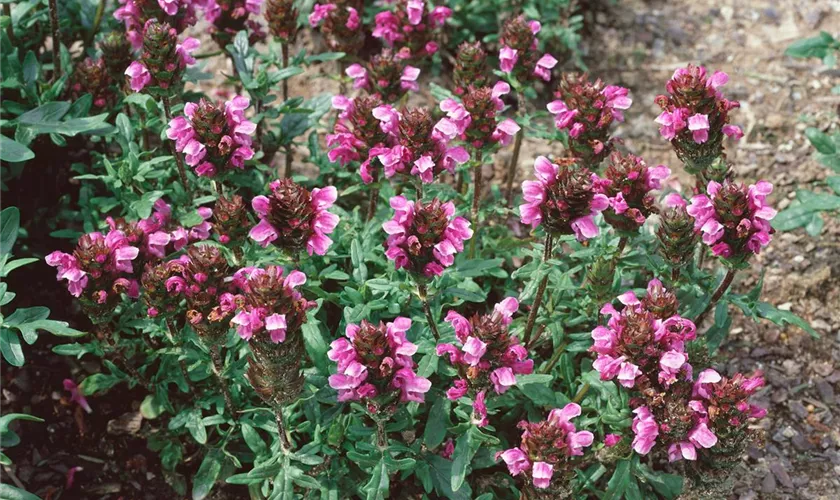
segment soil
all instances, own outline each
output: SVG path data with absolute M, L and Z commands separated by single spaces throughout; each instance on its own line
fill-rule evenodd
M 593 76 L 630 88 L 634 103 L 616 134 L 624 139 L 624 147 L 652 164 L 665 163 L 675 171 L 673 182 L 689 182 L 668 144 L 660 138 L 653 120 L 659 111 L 653 101 L 675 68 L 693 61 L 730 74 L 726 94 L 742 102 L 732 121 L 743 126 L 746 136 L 727 150 L 739 180 L 768 179 L 776 187 L 771 199 L 779 209 L 789 205 L 796 189 L 817 183 L 830 173 L 811 157 L 813 150 L 802 133 L 807 125 L 833 131 L 840 127 L 840 95 L 830 93 L 840 82 L 840 70 L 823 68 L 816 60 L 793 60 L 782 54 L 792 41 L 840 26 L 839 0 L 624 0 L 597 14 L 584 42 L 585 60 Z M 725 372 L 764 370 L 768 384 L 756 397 L 770 412 L 760 425 L 766 430 L 766 445 L 749 449 L 737 470 L 734 499 L 775 498 L 831 499 L 840 497 L 840 410 L 840 218 L 827 218 L 821 237 L 810 237 L 801 230 L 776 234 L 769 248 L 757 256 L 751 269 L 737 275 L 735 290 L 748 290 L 764 275 L 763 300 L 802 316 L 821 334 L 817 341 L 795 327 L 782 328 L 766 322 L 754 323 L 737 312 L 721 357 Z M 80 379 L 99 370 L 98 363 L 78 361 L 49 353 L 54 339 L 44 334 L 35 346 L 25 346 L 27 364 L 21 369 L 3 368 L 2 412 L 22 412 L 41 416 L 46 422 L 15 425 L 23 444 L 5 451 L 16 464 L 2 479 L 22 484 L 43 498 L 56 498 L 65 485 L 67 470 L 81 466 L 64 498 L 172 498 L 170 484 L 177 479 L 163 477 L 158 459 L 146 446 L 147 423 L 134 433 L 108 434 L 108 422 L 137 411 L 143 391 L 123 391 L 120 398 L 102 396 L 89 398 L 95 412 L 89 416 L 68 402 L 61 385 L 63 378 Z M 61 194 L 77 192 L 66 176 L 67 160 L 59 154 L 39 166 L 39 176 L 26 175 L 5 193 L 4 205 L 18 205 L 30 237 L 18 244 L 17 254 L 42 256 L 64 243 L 42 235 L 45 220 L 58 214 Z M 49 305 L 53 317 L 70 321 L 78 329 L 87 326 L 54 279 L 54 271 L 40 262 L 10 275 L 9 289 L 21 291 L 13 306 Z M 530 176 L 535 155 L 562 153 L 542 141 L 525 140 L 518 168 L 518 180 Z M 336 81 L 300 77 L 292 80 L 291 94 L 305 96 L 337 91 Z M 498 154 L 496 168 L 484 174 L 500 183 L 510 150 Z M 309 72 L 329 76 L 335 68 L 324 63 Z M 213 73 L 227 65 L 226 59 L 219 57 L 208 66 Z M 221 489 L 216 498 L 236 498 L 238 490 Z M 214 50 L 208 37 L 202 50 Z

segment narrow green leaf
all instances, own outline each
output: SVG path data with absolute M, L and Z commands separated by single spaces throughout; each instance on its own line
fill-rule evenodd
M 223 453 L 218 449 L 211 449 L 204 458 L 193 480 L 192 500 L 204 500 L 212 490 L 217 480 L 222 467 Z

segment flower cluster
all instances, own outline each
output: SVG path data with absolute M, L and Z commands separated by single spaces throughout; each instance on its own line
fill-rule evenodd
M 628 109 L 632 104 L 628 89 L 614 85 L 605 86 L 600 79 L 593 82 L 585 75 L 570 73 L 563 75 L 555 95 L 558 99 L 548 104 L 547 108 L 554 116 L 556 127 L 561 130 L 568 130 L 570 155 L 580 159 L 584 166 L 595 168 L 612 150 L 614 141 L 610 139 L 610 125 L 615 121 L 620 122 L 624 120 L 623 110 Z
M 636 232 L 650 215 L 657 212 L 654 198 L 650 192 L 661 188 L 661 181 L 667 178 L 671 172 L 669 168 L 663 165 L 649 167 L 642 158 L 631 154 L 622 154 L 615 151 L 610 157 L 610 163 L 598 185 L 598 190 L 609 198 L 610 208 L 603 212 L 604 219 L 618 231 L 629 232 Z
M 306 282 L 306 276 L 298 271 L 292 271 L 286 275 L 280 266 L 269 266 L 264 269 L 251 267 L 241 269 L 234 274 L 233 283 L 240 291 L 239 295 L 222 295 L 222 306 L 229 302 L 235 304 L 238 311 L 231 321 L 240 337 L 248 341 L 252 354 L 248 370 L 248 379 L 261 398 L 273 405 L 286 403 L 297 398 L 304 384 L 300 369 L 305 353 L 301 328 L 307 320 L 306 312 L 316 304 L 305 299 L 297 288 Z
M 148 314 L 152 317 L 168 312 L 167 301 L 175 297 L 184 297 L 187 307 L 186 320 L 202 338 L 212 342 L 220 340 L 228 330 L 228 322 L 235 309 L 233 301 L 223 299 L 230 296 L 229 266 L 223 254 L 217 247 L 205 244 L 190 246 L 184 255 L 144 274 L 143 287 L 147 295 Z M 166 295 L 160 290 L 161 284 L 162 279 Z
M 119 0 L 120 7 L 115 10 L 114 18 L 124 23 L 125 29 L 125 37 L 135 49 L 142 49 L 144 41 L 144 27 L 149 20 L 164 21 L 177 30 L 177 34 L 183 32 L 186 28 L 195 24 L 197 20 L 196 13 L 196 6 L 202 6 L 204 0 Z
M 559 62 L 549 53 L 538 57 L 537 35 L 541 29 L 540 22 L 533 20 L 528 22 L 523 15 L 509 19 L 503 26 L 499 41 L 501 47 L 499 55 L 500 63 L 500 69 L 505 73 L 512 74 L 519 82 L 526 82 L 537 78 L 548 82 L 551 77 L 551 69 Z
M 108 217 L 106 221 L 111 230 L 118 230 L 124 233 L 130 244 L 141 249 L 141 261 L 161 259 L 172 252 L 180 250 L 190 243 L 205 240 L 209 238 L 212 225 L 208 220 L 212 215 L 212 209 L 203 206 L 197 210 L 197 215 L 201 218 L 201 222 L 190 228 L 177 225 L 173 219 L 171 206 L 160 198 L 153 204 L 153 212 L 148 218 L 135 222 L 128 222 L 121 218 L 115 219 Z
M 305 249 L 309 255 L 315 254 L 324 255 L 333 241 L 326 235 L 333 232 L 339 221 L 338 216 L 327 211 L 337 199 L 337 191 L 335 187 L 315 188 L 311 191 L 288 179 L 273 181 L 270 186 L 271 192 L 270 196 L 258 196 L 252 199 L 252 207 L 261 221 L 250 230 L 249 236 L 264 248 L 272 243 L 288 252 L 295 253 Z
M 125 81 L 124 71 L 129 65 L 133 59 L 132 46 L 125 34 L 118 31 L 112 31 L 102 38 L 98 46 L 102 54 L 101 58 L 104 62 L 112 82 L 116 82 L 121 88 Z M 142 44 L 142 37 L 139 42 Z
M 444 269 L 454 263 L 455 254 L 464 250 L 464 241 L 472 237 L 473 232 L 468 221 L 462 217 L 455 217 L 455 205 L 451 202 L 442 203 L 436 198 L 427 203 L 410 201 L 402 196 L 393 196 L 390 201 L 390 205 L 395 211 L 393 219 L 384 223 L 383 228 L 388 235 L 386 242 L 386 256 L 393 261 L 397 269 L 404 268 L 417 277 L 423 276 L 429 277 L 442 275 Z
M 694 224 L 695 230 L 702 233 L 702 241 L 711 248 L 714 254 L 723 258 L 732 266 L 740 266 L 753 254 L 759 253 L 761 248 L 769 244 L 773 230 L 770 222 L 778 212 L 767 204 L 766 198 L 772 191 L 772 184 L 766 181 L 760 181 L 753 185 L 747 186 L 726 181 L 722 184 L 710 180 L 705 194 L 694 195 L 686 211 L 695 219 Z
M 555 474 L 560 474 L 560 478 L 554 482 L 557 486 L 568 481 L 574 470 L 573 457 L 584 455 L 584 447 L 591 446 L 594 440 L 593 433 L 586 431 L 578 431 L 571 420 L 581 414 L 581 407 L 573 402 L 560 409 L 553 409 L 545 421 L 534 423 L 524 421 L 519 423 L 519 427 L 523 430 L 519 447 L 513 448 L 497 453 L 496 459 L 501 458 L 506 464 L 511 475 L 516 476 L 523 474 L 529 476 L 534 487 L 541 489 L 550 488 Z
M 373 37 L 382 39 L 387 46 L 396 50 L 399 58 L 404 59 L 418 59 L 435 53 L 438 49 L 438 43 L 434 40 L 440 28 L 442 28 L 453 12 L 448 7 L 438 6 L 426 14 L 426 0 L 398 0 L 394 11 L 385 10 L 375 16 L 375 26 L 372 33 Z
M 131 244 L 125 234 L 118 230 L 112 230 L 105 234 L 94 232 L 83 235 L 78 241 L 76 248 L 72 254 L 56 251 L 49 254 L 45 259 L 47 264 L 58 269 L 57 280 L 67 280 L 67 287 L 71 295 L 80 299 L 83 309 L 95 324 L 106 320 L 119 303 L 120 294 L 125 293 L 133 298 L 139 297 L 139 284 L 132 278 L 134 261 L 141 251 Z
M 425 393 L 431 388 L 431 382 L 415 373 L 415 364 L 412 357 L 417 352 L 417 346 L 406 339 L 406 333 L 411 327 L 412 322 L 409 318 L 397 317 L 393 322 L 374 324 L 364 320 L 359 324 L 347 324 L 345 331 L 346 338 L 340 338 L 332 342 L 328 358 L 337 363 L 337 373 L 329 377 L 329 385 L 338 391 L 338 401 L 369 400 L 381 397 L 377 403 L 384 405 L 388 404 L 395 394 L 399 392 L 399 400 L 403 402 L 423 402 Z
M 321 25 L 321 31 L 326 37 L 327 43 L 332 50 L 355 54 L 364 45 L 364 33 L 362 26 L 361 14 L 363 10 L 363 0 L 335 0 L 331 3 L 324 4 L 316 3 L 309 17 L 310 26 L 314 28 Z
M 237 271 L 233 279 L 235 285 L 242 291 L 241 295 L 222 297 L 222 303 L 232 302 L 237 304 L 238 311 L 231 321 L 236 327 L 237 334 L 244 340 L 249 341 L 256 335 L 259 340 L 277 343 L 285 342 L 287 331 L 297 331 L 306 320 L 305 313 L 313 304 L 305 300 L 296 288 L 306 283 L 306 277 L 301 271 L 292 271 L 285 277 L 283 268 L 278 266 L 270 266 L 266 269 L 248 267 Z
M 456 59 L 453 71 L 453 78 L 455 86 L 454 93 L 459 96 L 464 94 L 469 86 L 472 85 L 477 88 L 489 86 L 490 82 L 487 61 L 487 54 L 482 47 L 481 42 L 463 42 L 458 48 Z
M 248 231 L 249 222 L 248 221 L 246 205 L 243 198 L 238 195 L 234 195 L 229 198 L 222 195 L 217 198 L 213 211 L 213 230 L 218 236 L 219 241 L 223 244 L 233 243 L 235 246 L 241 243 Z
M 244 169 L 244 162 L 253 158 L 252 137 L 256 130 L 256 124 L 245 118 L 244 113 L 251 103 L 247 97 L 235 96 L 224 104 L 224 109 L 203 99 L 198 103 L 187 103 L 184 108 L 184 115 L 173 118 L 168 124 L 167 137 L 175 142 L 175 151 L 184 153 L 186 163 L 195 168 L 196 175 L 212 177 L 234 169 Z
M 659 393 L 652 397 L 645 398 L 644 405 L 635 409 L 632 427 L 634 438 L 632 445 L 636 452 L 643 455 L 649 453 L 658 442 L 667 447 L 668 461 L 697 460 L 699 450 L 705 449 L 716 456 L 718 463 L 741 453 L 746 443 L 754 438 L 754 432 L 748 429 L 748 420 L 762 418 L 767 411 L 750 403 L 749 398 L 756 390 L 764 385 L 764 378 L 759 372 L 748 378 L 739 373 L 728 380 L 713 369 L 706 369 L 699 373 L 693 385 L 689 380 L 670 394 Z
M 655 100 L 663 112 L 655 119 L 660 126 L 660 135 L 672 143 L 679 158 L 684 162 L 691 173 L 699 173 L 706 169 L 711 163 L 723 154 L 722 140 L 725 135 L 737 140 L 744 136 L 739 126 L 729 124 L 728 112 L 739 107 L 739 103 L 725 98 L 719 89 L 728 82 L 728 74 L 717 70 L 709 77 L 705 67 L 690 65 L 685 68 L 678 68 L 666 86 L 669 95 L 658 95 Z
M 456 99 L 448 98 L 441 102 L 440 109 L 446 113 L 447 117 L 440 120 L 435 126 L 435 130 L 449 139 L 458 138 L 476 149 L 481 149 L 488 143 L 498 143 L 507 146 L 521 127 L 512 119 L 505 119 L 499 122 L 496 117 L 505 107 L 500 97 L 510 92 L 510 87 L 506 82 L 500 81 L 495 84 L 493 88 L 487 87 L 477 88 L 469 84 L 460 104 Z
M 93 99 L 92 106 L 96 109 L 100 109 L 104 108 L 115 101 L 116 95 L 113 88 L 111 78 L 104 59 L 100 58 L 97 59 L 87 58 L 82 62 L 77 64 L 71 76 L 69 91 L 71 97 L 76 100 L 84 94 L 90 94 Z
M 142 52 L 139 60 L 133 61 L 125 71 L 131 89 L 136 92 L 145 90 L 150 93 L 165 95 L 177 92 L 182 83 L 182 76 L 187 66 L 196 63 L 195 58 L 191 55 L 199 46 L 199 41 L 190 37 L 185 38 L 183 42 L 178 43 L 178 31 L 166 23 L 161 23 L 154 19 L 150 19 L 143 27 Z
M 382 106 L 374 109 L 374 116 L 380 120 L 382 129 L 390 134 L 392 147 L 380 149 L 377 157 L 383 166 L 386 177 L 390 178 L 398 173 L 409 173 L 416 176 L 424 183 L 432 183 L 435 176 L 445 171 L 454 173 L 455 165 L 464 163 L 469 159 L 469 155 L 463 147 L 449 145 L 452 136 L 446 135 L 453 130 L 447 127 L 447 119 L 435 123 L 429 111 L 423 108 L 416 108 L 399 113 L 389 106 Z
M 618 297 L 624 308 L 619 312 L 610 302 L 603 306 L 601 313 L 610 317 L 606 326 L 598 326 L 591 332 L 594 343 L 591 350 L 599 355 L 592 367 L 600 373 L 602 381 L 617 378 L 622 386 L 632 388 L 638 385 L 642 391 L 655 382 L 666 388 L 679 379 L 692 376 L 684 344 L 696 338 L 696 328 L 693 322 L 676 314 L 676 299 L 672 292 L 664 289 L 660 281 L 655 279 L 649 282 L 646 297 L 640 301 L 631 290 Z
M 267 0 L 265 12 L 264 16 L 268 25 L 270 33 L 280 42 L 290 44 L 295 42 L 298 32 L 297 18 L 299 13 L 294 4 L 294 0 Z
M 377 155 L 386 150 L 386 145 L 390 145 L 392 135 L 387 134 L 374 114 L 374 110 L 382 105 L 381 99 L 377 95 L 360 97 L 350 99 L 341 95 L 333 97 L 332 106 L 340 111 L 334 127 L 333 133 L 326 136 L 327 146 L 331 148 L 327 156 L 331 162 L 339 161 L 342 166 L 354 161 L 361 161 L 359 172 L 362 179 L 366 184 L 378 179 L 379 173 L 371 163 L 375 160 Z M 386 110 L 391 108 L 382 108 Z
M 221 47 L 225 47 L 239 31 L 245 30 L 249 31 L 249 43 L 253 44 L 266 37 L 260 25 L 255 20 L 249 19 L 250 14 L 260 15 L 263 0 L 204 0 L 204 19 L 213 25 L 210 29 L 212 37 Z
M 493 314 L 474 315 L 468 319 L 451 309 L 444 319 L 452 324 L 457 338 L 461 344 L 461 349 L 452 344 L 439 344 L 436 349 L 437 356 L 448 355 L 451 364 L 459 370 L 459 377 L 447 392 L 447 397 L 454 401 L 470 393 L 480 395 L 480 400 L 484 400 L 487 392 L 491 386 L 496 394 L 502 394 L 516 384 L 516 375 L 533 373 L 533 360 L 529 359 L 527 349 L 519 343 L 518 338 L 511 336 L 508 330 L 513 314 L 518 310 L 519 304 L 515 298 L 509 297 L 494 306 Z M 482 426 L 487 424 L 486 408 L 482 406 L 473 408 L 477 425 Z
M 344 72 L 354 80 L 353 87 L 359 89 L 364 89 L 388 103 L 394 103 L 401 99 L 408 91 L 419 91 L 419 86 L 417 82 L 420 72 L 418 68 L 408 65 L 390 49 L 383 49 L 381 53 L 373 56 L 365 66 L 355 63 L 349 66 Z
M 698 239 L 697 234 L 694 230 L 694 218 L 687 213 L 685 202 L 679 194 L 673 192 L 665 198 L 665 209 L 660 212 L 660 224 L 657 230 L 656 234 L 660 244 L 659 249 L 660 254 L 669 262 L 672 267 L 679 268 L 692 260 Z
M 543 224 L 547 232 L 555 235 L 574 234 L 581 241 L 597 236 L 600 232 L 594 222 L 594 216 L 609 206 L 609 199 L 603 193 L 597 193 L 597 187 L 601 181 L 596 174 L 590 172 L 585 168 L 579 168 L 574 165 L 574 160 L 562 161 L 560 165 L 552 163 L 545 157 L 541 156 L 535 160 L 535 170 L 538 181 L 524 181 L 522 186 L 525 203 L 520 206 L 520 217 L 523 224 L 529 224 L 533 227 Z

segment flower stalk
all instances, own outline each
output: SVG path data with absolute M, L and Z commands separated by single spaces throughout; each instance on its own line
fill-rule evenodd
M 278 433 L 281 449 L 284 453 L 288 453 L 292 449 L 292 445 L 288 435 L 284 420 L 282 404 L 276 404 L 274 407 L 275 418 L 278 429 Z
M 56 0 L 49 0 L 50 23 L 52 35 L 52 52 L 54 68 L 53 75 L 53 81 L 54 81 L 60 78 L 62 74 L 60 51 L 61 40 L 58 19 L 58 10 Z
M 715 291 L 709 303 L 706 307 L 697 317 L 694 322 L 696 325 L 700 325 L 705 318 L 728 289 L 730 286 L 736 274 L 737 270 L 732 268 L 729 268 L 721 283 Z
M 193 195 L 186 176 L 186 172 L 183 160 L 180 155 L 176 150 L 176 143 L 173 141 L 168 141 L 171 154 L 175 158 L 180 180 L 188 196 L 190 203 L 192 203 Z M 172 120 L 171 102 L 168 96 L 163 96 L 161 99 L 167 123 L 171 122 Z
M 527 321 L 523 336 L 523 342 L 526 346 L 530 344 L 531 335 L 534 327 L 545 290 L 547 286 L 548 274 L 546 274 L 541 281 L 538 287 Z M 553 239 L 550 233 L 547 233 L 545 239 L 544 246 L 543 263 L 547 262 L 551 258 L 553 243 Z
M 431 329 L 433 335 L 436 341 L 440 341 L 440 335 L 429 304 L 428 297 L 428 291 L 425 283 L 418 282 L 417 287 L 419 297 L 423 305 L 423 309 L 428 323 Z
M 210 356 L 212 361 L 213 372 L 221 387 L 227 412 L 232 416 L 234 415 L 232 399 L 227 381 L 223 376 L 224 364 L 221 355 L 220 347 L 218 344 L 209 345 Z
M 506 191 L 506 202 L 508 206 L 512 206 L 513 196 L 513 185 L 516 175 L 516 171 L 524 133 L 524 128 L 520 128 L 516 135 L 512 155 L 508 167 L 508 171 Z M 519 122 L 523 122 L 525 111 L 525 98 L 524 93 L 518 91 L 517 95 L 518 107 L 517 114 Z

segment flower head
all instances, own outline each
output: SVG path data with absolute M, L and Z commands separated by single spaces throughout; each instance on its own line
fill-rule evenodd
M 372 33 L 375 38 L 380 38 L 386 46 L 394 50 L 400 58 L 417 60 L 435 53 L 438 49 L 438 44 L 436 40 L 440 38 L 440 30 L 451 15 L 451 9 L 442 6 L 436 7 L 426 14 L 426 2 L 422 0 L 397 0 L 395 11 L 386 10 L 376 15 L 375 20 L 375 26 Z
M 659 249 L 660 254 L 674 267 L 681 267 L 692 261 L 698 238 L 697 234 L 694 230 L 694 218 L 686 212 L 686 202 L 677 193 L 673 193 L 665 199 L 666 208 L 660 212 L 660 225 L 657 230 L 656 234 L 660 244 Z
M 345 71 L 348 76 L 354 79 L 354 88 L 362 88 L 381 99 L 384 103 L 396 103 L 409 91 L 419 92 L 419 85 L 417 81 L 421 70 L 408 64 L 390 49 L 385 48 L 380 53 L 371 57 L 369 61 L 363 66 L 357 63 L 349 66 Z
M 87 58 L 82 62 L 75 66 L 75 68 L 70 80 L 70 86 L 69 90 L 71 97 L 75 100 L 85 94 L 89 94 L 93 97 L 92 106 L 96 109 L 101 109 L 114 102 L 116 96 L 112 87 L 112 79 L 104 58 L 95 59 Z
M 357 53 L 364 44 L 364 32 L 361 28 L 360 15 L 364 2 L 349 0 L 337 0 L 331 3 L 323 4 L 317 3 L 313 6 L 313 10 L 309 17 L 310 27 L 320 27 L 320 31 L 325 35 L 327 43 L 331 50 L 349 53 Z
M 454 91 L 456 95 L 463 95 L 471 84 L 474 88 L 480 88 L 488 86 L 490 82 L 489 75 L 489 70 L 487 64 L 487 54 L 482 47 L 481 42 L 463 42 L 458 48 L 455 65 L 453 72 L 453 76 L 455 87 Z
M 523 192 L 526 203 L 520 206 L 520 215 L 522 223 L 535 227 L 542 224 L 548 232 L 556 235 L 573 234 L 581 241 L 597 236 L 599 231 L 594 222 L 594 216 L 609 206 L 609 200 L 605 195 L 597 192 L 596 186 L 600 181 L 596 175 L 583 168 L 576 168 L 571 161 L 565 161 L 560 165 L 552 163 L 545 157 L 541 156 L 535 160 L 535 169 L 538 181 L 523 181 Z
M 270 266 L 266 268 L 244 268 L 237 272 L 233 281 L 242 291 L 234 300 L 238 305 L 236 314 L 230 321 L 241 338 L 249 341 L 253 338 L 259 341 L 277 344 L 285 341 L 292 331 L 299 335 L 300 326 L 306 322 L 306 310 L 315 305 L 304 299 L 297 288 L 306 282 L 306 276 L 299 271 L 291 271 L 287 276 L 280 266 Z
M 241 96 L 236 96 L 224 104 L 223 108 L 202 99 L 198 104 L 186 103 L 184 110 L 184 115 L 175 117 L 170 121 L 166 136 L 175 142 L 176 151 L 185 153 L 185 162 L 194 168 L 199 176 L 213 177 L 224 174 L 232 170 L 244 168 L 244 162 L 253 158 L 252 137 L 256 130 L 256 124 L 246 119 L 244 113 L 249 106 L 249 99 Z
M 598 184 L 599 190 L 609 198 L 610 208 L 603 212 L 606 222 L 618 230 L 628 232 L 636 232 L 650 215 L 657 212 L 654 199 L 650 192 L 661 188 L 661 181 L 670 176 L 670 169 L 663 165 L 649 167 L 642 158 L 629 154 L 623 155 L 615 151 L 610 157 L 610 163 L 605 171 L 603 180 Z
M 691 173 L 701 173 L 723 154 L 722 140 L 726 135 L 736 140 L 743 136 L 741 129 L 728 123 L 730 110 L 740 107 L 739 103 L 725 98 L 720 89 L 728 80 L 727 74 L 719 71 L 709 76 L 703 66 L 688 65 L 687 67 L 677 69 L 666 85 L 668 94 L 657 96 L 655 100 L 662 110 L 656 121 L 660 126 L 660 133 L 662 137 L 671 142 L 679 158 L 684 162 Z
M 555 125 L 559 130 L 569 130 L 569 147 L 573 156 L 579 159 L 585 167 L 596 168 L 612 150 L 614 141 L 610 137 L 610 127 L 614 121 L 624 121 L 623 111 L 629 108 L 632 103 L 628 89 L 614 85 L 605 86 L 602 80 L 590 81 L 587 75 L 571 74 L 564 74 L 555 95 L 558 99 L 548 104 L 548 109 L 555 117 Z
M 252 201 L 252 206 L 260 221 L 249 233 L 250 237 L 264 247 L 272 243 L 290 252 L 298 252 L 304 249 L 310 254 L 325 255 L 332 241 L 327 235 L 333 232 L 339 221 L 338 216 L 328 211 L 338 197 L 335 187 L 315 188 L 311 191 L 286 178 L 270 183 L 271 194 L 267 196 L 257 196 Z
M 327 146 L 331 148 L 328 154 L 330 161 L 346 165 L 351 162 L 360 162 L 359 171 L 361 178 L 366 184 L 374 181 L 380 177 L 380 165 L 376 157 L 394 143 L 394 134 L 388 133 L 388 127 L 382 125 L 374 113 L 376 109 L 392 117 L 397 116 L 390 106 L 382 106 L 382 100 L 376 95 L 350 99 L 343 96 L 333 97 L 333 108 L 338 109 L 340 112 L 332 134 L 328 134 L 326 138 Z
M 401 196 L 391 197 L 390 204 L 395 211 L 393 219 L 383 224 L 383 228 L 388 235 L 386 242 L 386 256 L 393 261 L 397 269 L 404 268 L 415 276 L 430 277 L 441 275 L 444 269 L 452 265 L 456 254 L 464 250 L 464 241 L 472 237 L 473 233 L 467 220 L 461 217 L 456 217 L 454 204 L 450 202 L 442 203 L 437 198 L 427 203 L 410 201 Z
M 523 430 L 519 447 L 510 449 L 497 453 L 496 458 L 504 460 L 512 476 L 517 476 L 521 474 L 530 475 L 534 486 L 540 489 L 548 489 L 557 473 L 565 481 L 573 473 L 575 465 L 575 457 L 584 455 L 583 449 L 590 446 L 594 440 L 594 435 L 587 431 L 578 431 L 571 420 L 581 414 L 581 407 L 574 403 L 569 403 L 564 408 L 552 410 L 545 421 L 531 423 L 526 421 L 520 422 L 519 427 Z
M 125 33 L 120 36 L 127 41 L 137 50 L 143 48 L 144 28 L 149 20 L 163 21 L 173 27 L 178 33 L 182 33 L 186 28 L 195 24 L 197 20 L 195 7 L 200 6 L 200 2 L 192 0 L 159 0 L 155 1 L 143 0 L 119 0 L 119 6 L 114 13 L 114 18 L 124 23 Z M 110 55 L 103 50 L 107 62 Z M 121 72 L 125 70 L 126 65 L 122 65 Z
M 551 71 L 557 63 L 556 59 L 549 54 L 540 55 L 538 51 L 536 34 L 540 31 L 540 23 L 536 21 L 526 21 L 525 16 L 519 16 L 509 19 L 503 26 L 498 40 L 501 47 L 499 56 L 501 70 L 506 73 L 511 73 L 519 82 L 526 82 L 536 79 L 549 81 L 551 77 Z
M 215 42 L 222 47 L 232 42 L 237 33 L 244 30 L 249 34 L 249 44 L 254 44 L 264 39 L 266 35 L 259 24 L 254 20 L 249 18 L 251 14 L 259 15 L 262 8 L 262 0 L 204 0 L 204 18 L 210 25 L 210 33 Z
M 154 19 L 150 19 L 144 24 L 142 36 L 142 50 L 140 58 L 132 62 L 125 71 L 125 75 L 129 78 L 131 89 L 136 92 L 145 91 L 154 95 L 161 95 L 166 96 L 178 93 L 182 83 L 182 77 L 187 66 L 196 63 L 191 54 L 199 47 L 199 41 L 193 38 L 188 37 L 179 43 L 177 30 L 165 22 L 161 23 Z
M 298 32 L 297 17 L 298 19 L 298 11 L 295 7 L 293 0 L 267 0 L 264 15 L 271 33 L 275 38 L 283 43 L 291 44 L 295 42 Z
M 406 333 L 411 327 L 411 319 L 398 316 L 393 322 L 375 325 L 364 320 L 359 324 L 348 324 L 345 331 L 346 338 L 337 339 L 331 345 L 328 357 L 337 363 L 337 373 L 329 377 L 329 385 L 338 391 L 338 401 L 359 400 L 372 400 L 381 396 L 387 400 L 387 396 L 398 393 L 402 402 L 423 402 L 425 393 L 431 388 L 431 381 L 414 373 L 416 365 L 411 357 L 417 352 L 417 346 L 406 339 Z
M 769 244 L 773 231 L 770 222 L 778 212 L 767 204 L 766 198 L 772 191 L 772 184 L 766 181 L 760 181 L 753 185 L 747 186 L 726 181 L 722 184 L 710 180 L 705 194 L 694 195 L 686 212 L 694 218 L 694 229 L 701 233 L 703 243 L 710 247 L 714 254 L 724 259 L 728 264 L 736 267 L 744 265 L 750 255 L 759 253 L 761 249 Z

